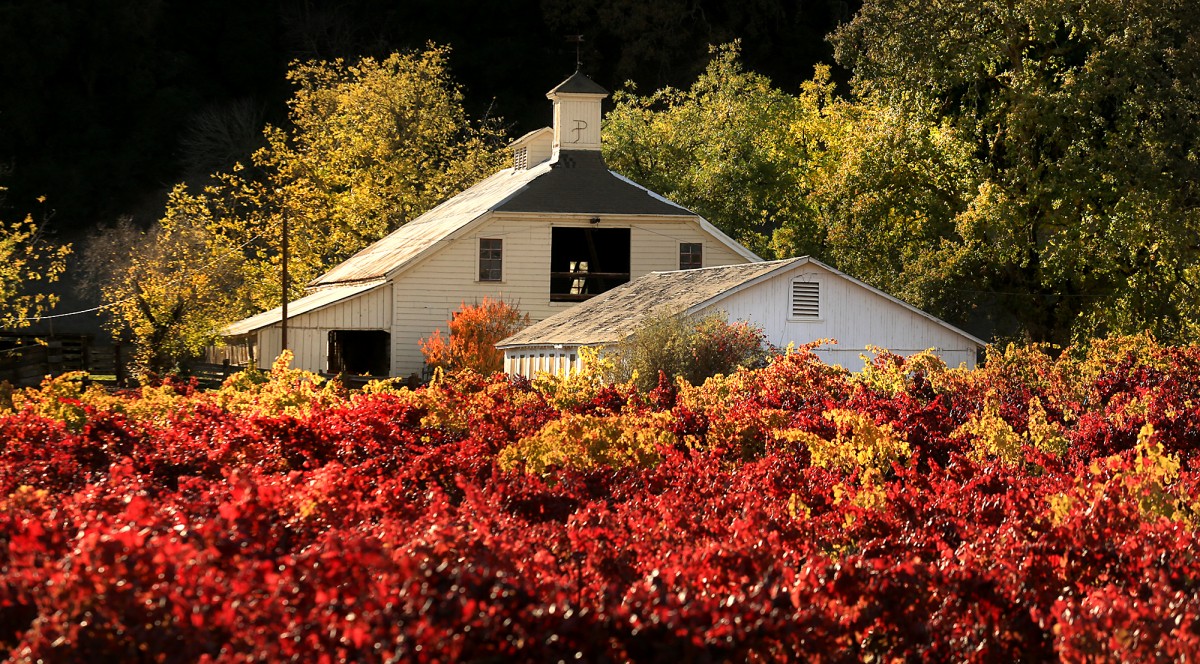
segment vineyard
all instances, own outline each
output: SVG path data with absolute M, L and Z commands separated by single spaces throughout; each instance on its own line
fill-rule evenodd
M 948 661 L 1191 661 L 1200 649 L 1200 347 L 1169 347 L 1137 337 L 1106 340 L 1054 356 L 1037 346 L 993 352 L 981 370 L 948 369 L 930 354 L 905 359 L 882 352 L 858 373 L 824 365 L 805 347 L 777 357 L 765 368 L 710 379 L 700 387 L 661 379 L 652 391 L 601 382 L 590 375 L 527 382 L 465 372 L 442 375 L 416 391 L 379 382 L 353 393 L 277 362 L 272 371 L 238 374 L 208 393 L 174 381 L 114 395 L 70 375 L 0 397 L 0 650 L 16 661 Z

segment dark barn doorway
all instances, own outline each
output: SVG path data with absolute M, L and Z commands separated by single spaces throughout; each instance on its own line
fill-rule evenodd
M 385 376 L 390 373 L 390 333 L 382 330 L 333 330 L 328 333 L 328 361 L 329 373 L 358 375 Z
M 614 229 L 557 227 L 552 229 L 552 238 L 550 274 L 550 301 L 582 301 L 628 282 L 630 278 L 630 228 Z

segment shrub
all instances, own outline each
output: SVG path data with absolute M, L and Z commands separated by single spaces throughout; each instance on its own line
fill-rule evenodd
M 15 661 L 344 661 L 900 661 L 1190 661 L 1200 649 L 1200 581 L 1199 354 L 1196 349 L 1160 347 L 1150 358 L 1118 357 L 1090 372 L 1027 348 L 1005 353 L 994 366 L 961 374 L 921 358 L 884 357 L 866 377 L 822 364 L 806 345 L 755 370 L 741 369 L 696 386 L 663 378 L 650 394 L 584 377 L 573 384 L 458 371 L 415 389 L 380 386 L 352 396 L 285 366 L 228 380 L 220 392 L 196 392 L 184 384 L 107 395 L 68 378 L 13 395 L 19 403 L 0 414 L 0 655 Z M 1075 401 L 1074 394 L 1109 396 L 1109 401 Z
M 668 427 L 672 416 L 668 413 L 649 413 L 607 416 L 585 415 L 571 415 L 549 423 L 538 433 L 524 439 L 502 451 L 497 460 L 502 469 L 510 470 L 522 462 L 527 472 L 543 475 L 556 468 L 590 469 L 598 466 L 619 467 L 630 465 L 647 468 L 652 467 L 661 461 L 663 451 L 676 440 Z
M 739 367 L 757 368 L 765 365 L 772 352 L 761 329 L 742 321 L 728 322 L 724 314 L 713 313 L 696 320 L 680 314 L 664 313 L 647 318 L 626 340 L 604 349 L 612 361 L 606 378 L 613 382 L 633 381 L 641 392 L 650 392 L 657 384 L 660 371 L 670 377 L 681 376 L 695 386 L 712 376 L 730 373 Z
M 527 326 L 530 321 L 528 314 L 522 315 L 517 306 L 503 301 L 484 297 L 482 301 L 471 306 L 464 302 L 447 323 L 449 334 L 447 339 L 440 329 L 435 330 L 429 338 L 420 340 L 420 347 L 427 365 L 449 371 L 469 369 L 486 375 L 503 369 L 503 353 L 495 348 L 496 343 Z

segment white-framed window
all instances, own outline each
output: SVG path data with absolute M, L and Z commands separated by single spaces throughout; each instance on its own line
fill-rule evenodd
M 679 270 L 697 269 L 703 267 L 703 244 L 698 242 L 694 243 L 686 242 L 679 243 Z
M 528 147 L 521 147 L 514 150 L 513 159 L 514 157 L 514 170 L 525 170 L 528 166 Z
M 800 321 L 814 321 L 821 320 L 821 282 L 809 275 L 792 280 L 790 286 L 790 296 L 789 319 Z
M 503 240 L 496 238 L 479 238 L 478 267 L 478 282 L 499 282 L 503 280 Z

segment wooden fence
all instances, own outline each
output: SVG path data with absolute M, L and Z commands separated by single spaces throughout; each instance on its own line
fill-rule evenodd
M 128 347 L 123 347 L 119 344 L 95 345 L 91 337 L 86 335 L 43 337 L 10 334 L 0 336 L 0 381 L 6 381 L 16 387 L 36 387 L 48 376 L 55 376 L 74 371 L 86 371 L 100 382 L 117 385 L 125 385 L 129 376 L 128 363 Z
M 6 381 L 15 387 L 36 387 L 48 376 L 55 376 L 74 371 L 84 371 L 90 374 L 91 380 L 106 385 L 121 387 L 129 386 L 131 377 L 130 364 L 132 346 L 118 344 L 94 344 L 91 338 L 83 335 L 46 338 L 15 335 L 0 335 L 0 382 Z M 209 389 L 219 387 L 227 377 L 246 368 L 235 361 L 224 359 L 216 362 L 193 362 L 186 367 L 182 377 L 196 377 L 198 387 Z M 326 379 L 337 378 L 349 389 L 359 389 L 368 382 L 384 376 L 358 376 L 347 374 L 338 375 L 321 373 Z M 412 388 L 429 380 L 427 376 L 420 378 L 414 374 L 403 381 Z

